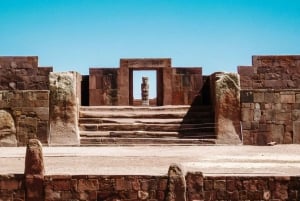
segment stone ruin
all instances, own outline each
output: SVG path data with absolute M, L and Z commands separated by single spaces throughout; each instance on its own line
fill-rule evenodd
M 25 146 L 30 139 L 39 139 L 43 145 L 82 145 L 91 143 L 128 144 L 142 143 L 141 139 L 149 139 L 148 143 L 159 143 L 166 144 L 170 143 L 201 144 L 232 144 L 265 145 L 271 142 L 283 144 L 300 144 L 300 56 L 252 56 L 252 66 L 238 66 L 238 73 L 229 73 L 217 72 L 210 75 L 202 75 L 202 67 L 173 67 L 170 58 L 136 59 L 120 59 L 120 68 L 94 67 L 89 69 L 89 75 L 81 75 L 76 72 L 53 72 L 53 67 L 38 67 L 38 57 L 34 56 L 27 57 L 0 57 L 0 146 Z M 155 100 L 147 100 L 147 92 L 140 101 L 133 98 L 133 71 L 154 70 L 157 76 L 157 96 Z

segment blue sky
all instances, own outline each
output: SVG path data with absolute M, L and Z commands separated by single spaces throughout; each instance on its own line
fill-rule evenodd
M 110 67 L 118 67 L 120 58 L 171 57 L 174 66 L 202 66 L 204 74 L 210 74 L 217 71 L 236 72 L 237 65 L 251 65 L 251 55 L 288 54 L 300 54 L 300 0 L 295 0 L 0 0 L 0 55 L 4 56 L 13 55 L 39 55 L 39 66 L 54 66 L 54 71 L 64 71 L 75 70 L 83 74 L 88 74 L 88 68 L 93 66 Z

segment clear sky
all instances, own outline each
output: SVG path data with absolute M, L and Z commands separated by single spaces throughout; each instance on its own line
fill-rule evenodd
M 64 71 L 75 70 L 83 74 L 88 74 L 88 68 L 93 66 L 110 67 L 119 67 L 119 58 L 172 57 L 173 66 L 202 66 L 204 74 L 209 74 L 217 71 L 236 72 L 237 65 L 251 65 L 251 55 L 286 54 L 300 54 L 300 0 L 295 0 L 0 0 L 0 55 L 4 56 L 17 55 L 39 55 L 39 66 L 54 66 L 54 71 Z

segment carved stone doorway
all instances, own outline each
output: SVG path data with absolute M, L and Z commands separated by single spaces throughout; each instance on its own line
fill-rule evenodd
M 139 69 L 130 68 L 129 71 L 129 104 L 135 106 L 140 106 L 141 104 L 138 95 L 136 99 L 136 97 L 135 93 L 141 93 L 141 83 L 142 79 L 140 77 L 144 76 L 145 77 L 149 77 L 150 80 L 152 80 L 149 85 L 151 85 L 150 90 L 154 88 L 156 96 L 154 96 L 150 94 L 149 98 L 150 100 L 150 106 L 158 106 L 163 105 L 163 96 L 162 75 L 162 70 L 160 69 L 153 69 L 145 68 L 147 69 L 137 68 Z M 152 86 L 155 85 L 154 87 Z

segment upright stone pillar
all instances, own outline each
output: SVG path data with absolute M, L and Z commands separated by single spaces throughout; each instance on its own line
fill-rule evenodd
M 181 167 L 176 164 L 171 164 L 169 168 L 168 175 L 168 189 L 167 187 L 168 193 L 167 191 L 166 201 L 186 201 L 186 184 L 184 175 Z
M 241 144 L 240 111 L 240 88 L 239 75 L 234 73 L 216 73 L 214 76 L 214 83 L 215 89 L 214 87 L 215 94 L 214 98 L 215 114 L 216 132 L 217 138 L 217 143 L 224 144 Z
M 148 106 L 149 104 L 149 90 L 148 77 L 142 77 L 141 91 L 142 103 L 143 106 Z
M 50 73 L 50 145 L 79 145 L 80 143 L 78 124 L 79 108 L 79 101 L 76 94 L 77 84 L 77 77 L 78 77 L 76 72 L 61 72 L 59 73 Z
M 39 201 L 44 200 L 44 171 L 45 173 L 44 166 L 42 148 L 42 146 L 40 142 L 36 139 L 30 139 L 27 145 L 26 155 L 25 160 L 25 169 L 24 173 L 25 177 L 26 201 Z

